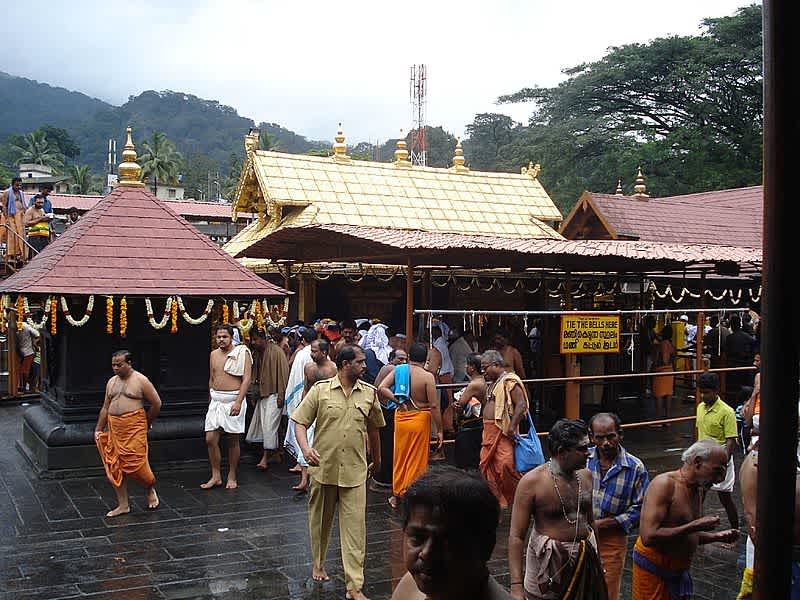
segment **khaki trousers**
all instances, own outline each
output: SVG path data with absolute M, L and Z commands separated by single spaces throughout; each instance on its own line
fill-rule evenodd
M 600 530 L 598 534 L 598 553 L 600 557 L 608 592 L 608 600 L 618 600 L 620 592 L 621 579 L 627 554 L 627 534 L 621 529 L 617 527 Z
M 362 590 L 364 583 L 363 569 L 365 557 L 366 535 L 365 515 L 366 511 L 366 482 L 356 487 L 349 488 L 332 485 L 321 484 L 312 477 L 310 482 L 309 503 L 309 525 L 313 563 L 315 568 L 323 568 L 335 513 L 338 508 L 342 559 L 347 590 Z

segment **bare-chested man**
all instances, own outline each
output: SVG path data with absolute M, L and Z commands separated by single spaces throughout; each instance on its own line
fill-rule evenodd
M 115 374 L 107 383 L 104 402 L 95 428 L 94 437 L 108 477 L 114 487 L 119 505 L 105 516 L 112 517 L 130 512 L 127 481 L 130 476 L 146 488 L 148 508 L 153 509 L 158 507 L 159 501 L 155 488 L 155 478 L 148 462 L 148 446 L 147 431 L 160 412 L 161 402 L 159 395 L 147 377 L 133 369 L 131 352 L 120 349 L 112 355 L 112 368 Z M 145 414 L 144 401 L 149 404 L 149 409 Z
M 428 467 L 431 432 L 431 416 L 436 426 L 437 451 L 442 448 L 443 440 L 442 418 L 433 375 L 423 367 L 429 350 L 425 344 L 418 342 L 411 344 L 408 354 L 409 363 L 396 365 L 394 370 L 381 381 L 378 391 L 380 397 L 384 399 L 389 406 L 396 406 L 393 457 L 393 473 L 392 480 L 393 496 L 388 500 L 391 506 L 396 508 L 398 498 L 402 498 L 410 485 L 426 472 Z
M 501 353 L 506 363 L 508 370 L 518 375 L 521 379 L 525 379 L 525 371 L 521 353 L 513 346 L 509 342 L 509 332 L 501 329 L 496 332 L 494 336 L 493 342 L 495 349 Z
M 207 489 L 222 485 L 220 440 L 222 431 L 227 435 L 229 470 L 225 489 L 234 489 L 238 486 L 237 479 L 237 469 L 240 456 L 239 435 L 245 432 L 246 395 L 250 382 L 253 362 L 251 353 L 246 344 L 233 345 L 233 326 L 225 324 L 217 327 L 216 334 L 217 349 L 211 352 L 209 362 L 210 373 L 209 382 L 209 405 L 205 420 L 205 436 L 211 468 L 211 478 L 205 483 L 201 484 L 200 488 Z
M 691 597 L 692 585 L 689 568 L 698 545 L 716 542 L 734 542 L 738 537 L 738 531 L 733 529 L 711 532 L 721 523 L 718 515 L 701 516 L 703 495 L 712 485 L 725 479 L 728 460 L 726 449 L 712 440 L 701 440 L 689 447 L 682 455 L 683 464 L 680 469 L 658 475 L 651 483 L 645 496 L 640 519 L 640 534 L 634 549 L 632 595 L 632 600 L 665 600 Z
M 330 358 L 335 361 L 339 350 L 346 345 L 354 345 L 356 342 L 357 327 L 355 321 L 351 320 L 345 320 L 340 325 L 341 336 L 330 351 Z
M 606 600 L 607 594 L 605 581 L 596 551 L 592 523 L 592 480 L 590 471 L 585 468 L 589 454 L 589 431 L 582 421 L 559 419 L 549 432 L 548 441 L 552 457 L 548 462 L 526 473 L 519 484 L 513 505 L 508 547 L 511 594 L 517 600 L 560 600 L 570 588 L 583 590 L 582 594 L 569 597 L 584 600 Z M 526 563 L 523 577 L 523 547 L 532 516 L 534 521 L 526 555 Z
M 380 429 L 381 453 L 382 458 L 381 469 L 374 473 L 368 486 L 371 491 L 382 492 L 390 492 L 392 487 L 393 465 L 394 430 L 394 419 L 395 409 L 389 409 L 379 394 L 379 399 L 386 426 Z M 405 349 L 399 347 L 393 349 L 389 355 L 389 362 L 381 368 L 376 376 L 374 383 L 375 387 L 379 388 L 382 381 L 394 370 L 397 365 L 408 363 L 408 356 Z
M 310 354 L 312 361 L 304 366 L 304 383 L 303 398 L 314 384 L 325 379 L 329 379 L 337 375 L 337 365 L 327 356 L 330 348 L 328 340 L 323 339 L 319 339 L 311 342 L 311 352 Z M 295 491 L 303 493 L 308 491 L 309 480 L 308 471 L 308 466 L 301 465 L 301 479 L 299 483 L 291 488 Z
M 465 358 L 465 373 L 469 379 L 469 383 L 463 390 L 456 394 L 454 404 L 459 424 L 455 440 L 455 464 L 458 468 L 467 469 L 479 469 L 483 425 L 482 418 L 483 407 L 486 401 L 487 384 L 482 374 L 481 365 L 481 355 L 477 353 L 469 353 Z

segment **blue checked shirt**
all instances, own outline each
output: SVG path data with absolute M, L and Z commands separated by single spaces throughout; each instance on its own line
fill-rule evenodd
M 593 507 L 594 519 L 613 517 L 627 533 L 638 526 L 643 499 L 649 483 L 649 474 L 641 460 L 629 454 L 620 445 L 620 451 L 615 462 L 601 480 L 600 462 L 595 448 L 591 449 L 587 467 L 592 472 L 593 488 Z

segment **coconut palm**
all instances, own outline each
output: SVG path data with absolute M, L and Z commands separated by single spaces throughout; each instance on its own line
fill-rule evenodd
M 64 163 L 64 158 L 57 146 L 49 143 L 45 133 L 41 131 L 36 131 L 25 135 L 21 144 L 15 144 L 11 146 L 11 151 L 16 157 L 17 164 L 24 163 L 31 163 L 49 166 L 56 172 Z
M 176 151 L 174 144 L 169 140 L 163 132 L 154 132 L 151 140 L 143 142 L 142 151 L 137 160 L 141 167 L 144 178 L 152 177 L 154 193 L 157 193 L 158 181 L 172 183 L 176 182 L 183 159 L 182 155 Z
M 68 173 L 74 182 L 71 187 L 73 193 L 82 194 L 88 194 L 93 188 L 93 179 L 90 167 L 87 165 L 71 165 L 68 170 Z

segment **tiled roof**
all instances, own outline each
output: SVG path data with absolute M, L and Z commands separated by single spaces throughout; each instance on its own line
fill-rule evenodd
M 612 237 L 651 241 L 705 244 L 716 244 L 749 248 L 762 248 L 763 190 L 761 186 L 750 187 L 659 198 L 645 198 L 584 192 L 576 206 L 561 226 L 561 233 L 568 232 L 573 216 L 585 207 L 591 208 L 611 230 Z
M 286 295 L 285 291 L 250 272 L 172 210 L 170 202 L 162 202 L 145 189 L 121 186 L 100 201 L 98 205 L 19 271 L 0 284 L 0 291 L 36 294 L 123 294 L 135 296 L 164 296 L 176 294 L 209 298 L 220 297 L 248 297 Z
M 701 244 L 687 244 L 634 241 L 617 241 L 516 238 L 432 232 L 346 225 L 307 225 L 282 228 L 248 248 L 247 255 L 254 258 L 279 258 L 310 262 L 333 261 L 368 262 L 392 261 L 403 265 L 407 257 L 419 264 L 435 264 L 475 268 L 482 267 L 507 266 L 513 261 L 524 268 L 543 267 L 580 271 L 603 270 L 627 270 L 641 272 L 652 270 L 681 268 L 690 265 L 725 263 L 759 266 L 763 257 L 760 249 Z
M 185 201 L 163 200 L 171 209 L 184 217 L 199 218 L 203 217 L 218 220 L 230 220 L 232 211 L 229 204 L 183 200 Z M 81 212 L 89 211 L 104 197 L 97 195 L 57 194 L 50 194 L 49 197 L 56 212 L 65 212 L 74 206 Z M 251 214 L 241 212 L 238 216 L 240 220 L 252 218 Z
M 266 224 L 248 227 L 225 246 L 227 251 L 236 256 L 257 240 L 281 227 L 309 225 L 341 225 L 451 233 L 478 233 L 510 238 L 539 237 L 558 238 L 562 237 L 544 222 L 561 220 L 562 216 L 537 179 L 529 174 L 497 173 L 472 171 L 462 172 L 430 167 L 399 167 L 394 164 L 365 161 L 341 161 L 334 158 L 295 155 L 266 151 L 254 151 L 248 155 L 236 199 L 236 209 L 264 213 Z

